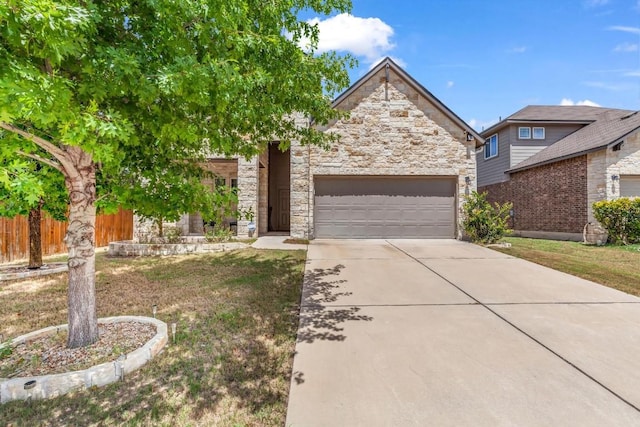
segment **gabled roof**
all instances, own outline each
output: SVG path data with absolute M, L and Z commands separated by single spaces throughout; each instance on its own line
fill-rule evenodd
M 556 142 L 513 167 L 507 172 L 514 172 L 578 156 L 614 145 L 621 141 L 630 134 L 640 129 L 640 112 L 627 110 L 598 108 L 599 113 L 595 110 L 586 110 L 585 117 L 588 117 L 591 123 Z M 592 109 L 598 107 L 585 107 Z
M 587 106 L 557 106 L 531 105 L 525 107 L 489 128 L 480 133 L 486 138 L 501 129 L 511 124 L 523 123 L 558 124 L 566 123 L 587 124 L 595 121 L 598 115 L 607 110 L 612 110 L 607 108 Z
M 473 136 L 476 142 L 476 147 L 481 147 L 484 143 L 484 138 L 463 120 L 452 111 L 429 91 L 394 62 L 390 57 L 384 59 L 333 101 L 333 108 L 338 107 L 342 102 L 363 85 L 376 74 L 387 67 L 392 70 L 410 85 L 422 96 L 437 108 L 447 117 L 467 133 Z

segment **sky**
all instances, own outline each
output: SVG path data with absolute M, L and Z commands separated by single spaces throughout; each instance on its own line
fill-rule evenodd
M 359 66 L 349 72 L 352 84 L 387 55 L 471 126 L 480 131 L 528 105 L 591 105 L 640 111 L 640 0 L 353 0 L 352 13 L 329 16 L 307 16 L 303 18 L 318 23 L 320 31 L 319 51 L 335 50 L 341 53 L 349 53 L 358 59 Z

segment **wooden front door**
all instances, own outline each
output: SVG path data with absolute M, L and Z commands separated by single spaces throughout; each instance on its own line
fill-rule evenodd
M 278 189 L 278 202 L 277 225 L 277 231 L 288 231 L 290 228 L 290 188 L 284 189 Z

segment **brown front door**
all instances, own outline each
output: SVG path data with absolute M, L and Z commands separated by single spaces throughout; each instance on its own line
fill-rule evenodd
M 290 188 L 284 189 L 278 189 L 278 210 L 277 227 L 278 231 L 288 231 L 290 228 Z

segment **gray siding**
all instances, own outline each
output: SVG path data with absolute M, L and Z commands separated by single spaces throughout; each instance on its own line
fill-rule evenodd
M 484 151 L 477 153 L 478 181 L 478 187 L 489 185 L 509 180 L 509 176 L 504 172 L 507 170 L 552 144 L 572 133 L 584 126 L 580 124 L 554 124 L 532 123 L 514 123 L 500 130 L 498 134 L 499 143 L 498 156 L 490 159 L 484 160 Z M 518 127 L 545 127 L 545 139 L 518 139 Z M 482 134 L 487 138 L 492 135 Z
M 498 156 L 488 159 L 484 159 L 484 147 L 476 154 L 478 173 L 478 187 L 500 182 L 507 181 L 508 177 L 504 172 L 509 169 L 510 156 L 509 153 L 509 127 L 501 129 L 498 133 Z M 485 135 L 489 137 L 493 135 Z
M 537 153 L 546 147 L 546 145 L 533 145 L 529 146 L 521 145 L 513 145 L 511 148 L 511 156 L 510 167 L 514 167 L 519 163 L 523 161 Z
M 580 124 L 552 124 L 526 123 L 521 124 L 515 124 L 511 125 L 511 140 L 513 144 L 539 144 L 547 146 L 552 144 L 560 140 L 584 126 Z M 522 140 L 518 139 L 518 127 L 545 127 L 545 140 L 533 139 L 526 139 Z

